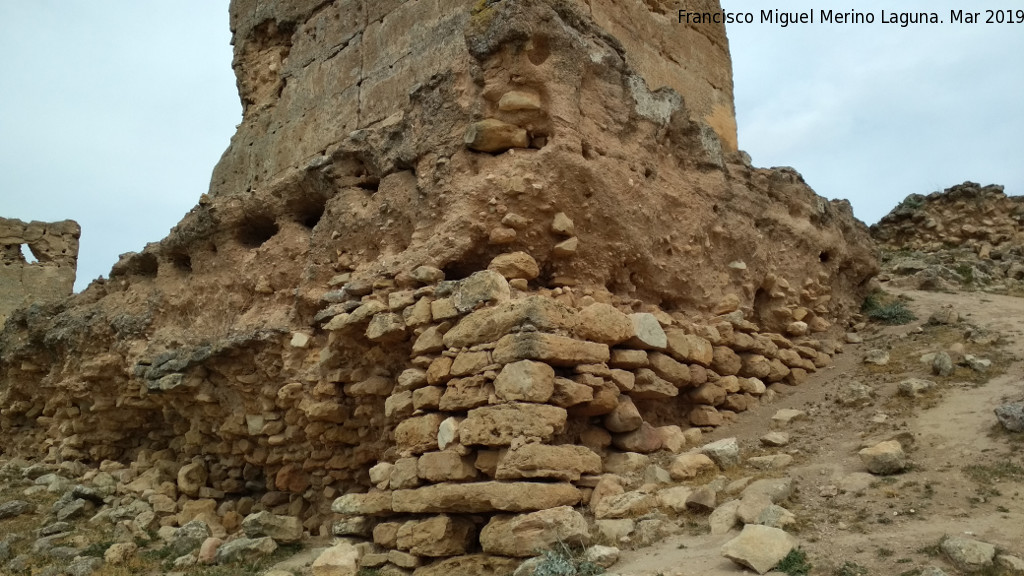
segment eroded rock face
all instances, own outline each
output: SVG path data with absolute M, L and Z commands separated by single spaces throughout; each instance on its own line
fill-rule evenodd
M 53 461 L 122 462 L 144 491 L 178 480 L 184 495 L 208 502 L 258 500 L 270 513 L 297 517 L 310 532 L 342 517 L 346 526 L 370 526 L 383 547 L 397 550 L 399 525 L 446 517 L 454 528 L 423 560 L 477 549 L 477 531 L 497 515 L 577 505 L 599 467 L 596 451 L 682 449 L 659 431 L 682 422 L 715 427 L 758 402 L 768 382 L 798 383 L 837 350 L 823 343 L 829 329 L 859 307 L 865 282 L 877 269 L 866 231 L 844 202 L 817 197 L 793 169 L 756 170 L 736 148 L 727 44 L 721 26 L 681 26 L 656 13 L 659 3 L 508 0 L 490 3 L 234 1 L 231 10 L 243 122 L 212 177 L 210 191 L 166 238 L 120 260 L 108 278 L 58 306 L 16 311 L 0 337 L 0 432 L 5 453 L 47 451 Z M 655 507 L 654 496 L 632 492 L 605 499 L 599 514 L 611 519 Z M 177 511 L 168 496 L 160 515 Z

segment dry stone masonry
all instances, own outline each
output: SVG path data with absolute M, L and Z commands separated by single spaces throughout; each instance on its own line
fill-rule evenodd
M 660 2 L 502 0 L 485 2 L 235 1 L 231 5 L 236 71 L 245 117 L 199 203 L 164 240 L 122 257 L 108 277 L 60 305 L 14 311 L 0 339 L 0 430 L 4 453 L 99 466 L 149 503 L 146 525 L 180 529 L 199 519 L 218 539 L 243 531 L 215 553 L 226 558 L 307 532 L 363 540 L 332 549 L 313 565 L 313 574 L 353 573 L 357 566 L 429 574 L 506 572 L 551 543 L 593 543 L 596 522 L 624 520 L 654 511 L 715 508 L 714 493 L 628 491 L 616 476 L 645 469 L 652 453 L 682 454 L 698 446 L 701 430 L 722 426 L 759 403 L 775 383 L 799 384 L 843 349 L 837 340 L 878 268 L 866 228 L 852 217 L 849 203 L 818 198 L 792 168 L 757 169 L 736 149 L 730 66 L 723 26 L 678 25 Z M 738 461 L 729 443 L 685 456 L 658 476 L 670 482 Z
M 35 221 L 26 223 L 20 220 L 0 217 L 0 327 L 12 311 L 35 302 L 54 301 L 66 298 L 72 294 L 76 273 L 78 253 L 78 242 L 81 232 L 79 225 L 71 220 L 52 223 Z M 27 262 L 22 247 L 27 247 L 34 258 L 35 262 Z
M 912 194 L 871 228 L 872 235 L 884 252 L 885 274 L 880 279 L 893 281 L 895 285 L 931 290 L 958 288 L 1003 293 L 1020 294 L 1024 288 L 1024 198 L 1006 195 L 1001 185 L 982 186 L 970 181 L 944 190 L 927 195 Z

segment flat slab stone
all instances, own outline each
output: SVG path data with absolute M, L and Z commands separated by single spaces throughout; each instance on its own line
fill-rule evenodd
M 609 347 L 605 344 L 583 341 L 563 336 L 533 332 L 506 335 L 499 340 L 492 354 L 494 363 L 505 364 L 521 360 L 538 360 L 557 366 L 573 366 L 581 364 L 599 364 L 607 362 L 610 358 Z
M 439 484 L 408 490 L 398 490 L 393 493 L 393 510 L 399 513 L 477 513 L 503 511 L 508 512 L 525 512 L 579 504 L 582 496 L 577 487 L 567 483 L 497 482 Z

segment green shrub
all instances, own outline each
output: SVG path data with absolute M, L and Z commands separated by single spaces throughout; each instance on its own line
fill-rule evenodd
M 583 559 L 582 551 L 575 551 L 563 543 L 559 543 L 553 549 L 543 551 L 543 559 L 533 572 L 533 576 L 595 576 L 604 572 L 602 567 L 587 561 Z
M 793 548 L 779 563 L 775 569 L 782 572 L 790 576 L 809 576 L 812 565 L 808 562 L 806 553 L 800 548 Z
M 881 296 L 877 292 L 867 296 L 864 301 L 861 308 L 861 312 L 873 320 L 884 324 L 893 325 L 901 325 L 909 323 L 916 320 L 916 316 L 899 300 L 893 300 L 889 302 L 884 302 Z

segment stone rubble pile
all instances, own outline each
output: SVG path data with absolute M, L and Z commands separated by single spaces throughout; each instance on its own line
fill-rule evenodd
M 912 194 L 871 228 L 872 236 L 883 250 L 883 275 L 878 278 L 883 281 L 892 281 L 897 285 L 930 290 L 947 290 L 957 288 L 979 289 L 992 292 L 1015 293 L 1024 288 L 1024 205 L 1019 197 L 1005 195 L 1003 186 L 994 185 L 982 186 L 971 181 L 928 195 Z

